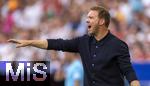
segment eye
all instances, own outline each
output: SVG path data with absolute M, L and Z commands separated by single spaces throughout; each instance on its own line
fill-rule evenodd
M 89 18 L 92 19 L 94 18 L 90 16 Z

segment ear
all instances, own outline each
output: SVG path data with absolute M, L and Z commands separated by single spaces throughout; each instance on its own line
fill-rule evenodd
M 99 21 L 99 25 L 103 25 L 105 22 L 106 21 L 102 18 L 100 18 Z

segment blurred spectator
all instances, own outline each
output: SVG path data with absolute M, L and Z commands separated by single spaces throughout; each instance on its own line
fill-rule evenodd
M 64 71 L 62 70 L 64 69 L 61 69 L 56 72 L 55 78 L 56 82 L 58 79 L 58 81 L 63 79 L 64 77 L 65 79 L 65 85 L 63 86 L 83 86 L 83 69 L 82 64 L 77 55 L 73 53 L 67 53 L 67 55 L 65 59 L 65 63 L 69 63 L 68 64 Z
M 143 7 L 142 0 L 128 0 L 130 5 L 131 5 L 132 11 L 137 12 L 144 10 L 143 9 Z
M 41 3 L 44 3 L 40 0 L 36 1 L 38 0 L 26 0 L 27 2 L 26 1 L 26 5 L 25 7 L 21 7 L 20 5 L 20 9 L 17 9 L 19 10 L 15 12 L 14 17 L 14 18 L 16 25 L 20 25 L 17 27 L 20 27 L 22 29 L 37 29 L 38 26 L 40 22 L 41 18 L 43 14 L 42 10 L 43 12 L 43 4 Z M 24 4 L 23 2 L 22 4 Z
M 18 5 L 17 0 L 10 0 L 6 3 L 7 4 L 3 6 L 2 9 L 2 13 L 3 15 L 2 16 L 4 17 L 2 29 L 2 32 L 5 33 L 6 36 L 11 36 L 13 30 L 11 29 L 13 29 L 13 25 L 14 21 L 12 15 L 14 11 L 15 11 Z
M 142 4 L 144 5 L 144 11 L 145 15 L 149 17 L 150 19 L 150 1 L 148 0 L 142 0 Z
M 131 49 L 132 51 L 132 60 L 135 62 L 141 63 L 144 62 L 145 58 L 146 58 L 145 55 L 144 49 L 143 45 L 139 42 L 135 42 L 135 44 L 134 42 Z

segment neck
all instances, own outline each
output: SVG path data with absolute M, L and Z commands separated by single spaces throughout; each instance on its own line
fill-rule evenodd
M 108 32 L 109 32 L 107 28 L 100 28 L 97 34 L 94 36 L 97 41 L 99 41 L 106 36 Z

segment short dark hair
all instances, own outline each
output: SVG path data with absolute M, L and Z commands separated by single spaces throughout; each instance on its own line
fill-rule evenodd
M 107 9 L 101 6 L 94 6 L 89 9 L 92 10 L 99 12 L 98 13 L 98 17 L 100 18 L 104 18 L 105 22 L 105 26 L 108 27 L 110 22 L 110 15 Z

